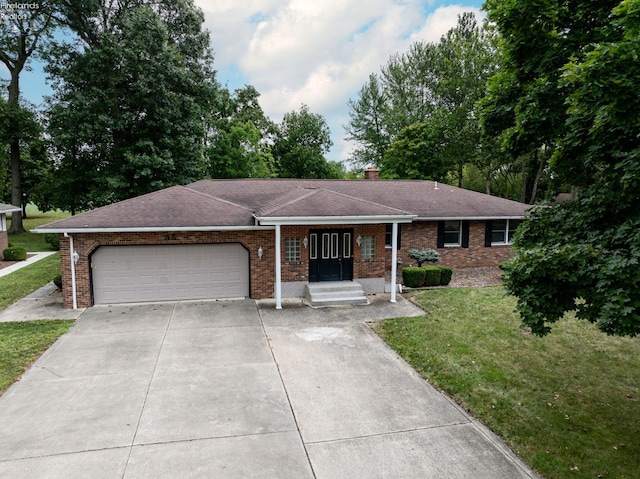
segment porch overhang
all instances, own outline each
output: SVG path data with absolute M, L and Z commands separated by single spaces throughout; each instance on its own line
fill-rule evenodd
M 263 226 L 290 225 L 339 225 L 362 224 L 378 224 L 401 223 L 412 223 L 417 217 L 417 215 L 407 215 L 363 215 L 341 216 L 292 216 L 270 217 L 262 217 L 254 214 L 254 217 L 257 225 Z
M 282 286 L 281 227 L 292 225 L 306 225 L 310 226 L 321 225 L 345 225 L 368 224 L 392 224 L 392 250 L 391 295 L 390 302 L 396 303 L 396 280 L 398 223 L 410 223 L 418 216 L 413 214 L 383 215 L 361 215 L 311 216 L 261 216 L 254 214 L 256 225 L 263 226 L 275 226 L 275 289 L 276 309 L 282 309 Z

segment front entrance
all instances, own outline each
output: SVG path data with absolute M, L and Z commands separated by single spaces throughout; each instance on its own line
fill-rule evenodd
M 332 281 L 347 281 L 353 279 L 353 255 L 352 253 L 353 229 L 338 229 L 334 230 L 311 230 L 309 236 L 309 282 Z

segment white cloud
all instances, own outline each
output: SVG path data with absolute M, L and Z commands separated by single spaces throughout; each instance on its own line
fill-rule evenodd
M 486 14 L 477 8 L 458 5 L 449 5 L 451 6 L 441 7 L 434 11 L 433 14 L 426 18 L 421 29 L 414 33 L 411 37 L 411 43 L 418 41 L 436 42 L 452 28 L 457 24 L 457 18 L 465 12 L 473 12 L 479 22 L 486 17 Z
M 419 40 L 436 41 L 456 24 L 458 15 L 465 11 L 473 11 L 480 17 L 478 8 L 455 5 L 443 6 L 426 15 L 428 2 L 413 0 L 371 0 L 365 3 L 355 0 L 285 0 L 215 1 L 195 0 L 206 14 L 206 26 L 211 31 L 213 48 L 216 53 L 216 67 L 221 71 L 230 70 L 239 71 L 244 82 L 253 85 L 261 94 L 261 104 L 266 114 L 275 121 L 279 121 L 284 113 L 299 108 L 302 103 L 308 104 L 312 112 L 323 114 L 330 124 L 334 143 L 331 158 L 344 160 L 353 146 L 343 140 L 344 132 L 342 125 L 348 121 L 347 100 L 354 97 L 371 72 L 378 72 L 392 54 L 406 51 L 411 43 Z
M 217 64 L 226 65 L 236 63 L 240 57 L 244 54 L 257 26 L 257 22 L 261 18 L 271 16 L 283 3 L 278 0 L 214 0 L 196 0 L 195 4 L 201 8 L 205 15 L 205 27 L 209 30 Z

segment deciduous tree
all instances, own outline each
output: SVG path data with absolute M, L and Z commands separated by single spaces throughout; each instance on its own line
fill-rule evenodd
M 424 141 L 429 137 L 434 144 L 429 148 L 430 155 L 411 160 L 413 173 L 425 178 L 425 172 L 432 171 L 439 177 L 444 164 L 450 164 L 446 171 L 452 171 L 461 185 L 464 163 L 489 163 L 487 148 L 482 152 L 481 131 L 478 121 L 477 101 L 485 95 L 486 80 L 495 72 L 497 65 L 493 34 L 485 25 L 478 25 L 473 14 L 465 13 L 459 17 L 457 26 L 449 31 L 438 43 L 419 42 L 412 44 L 407 53 L 393 55 L 379 74 L 372 74 L 360 91 L 357 100 L 349 100 L 350 120 L 345 127 L 348 139 L 357 142 L 352 159 L 361 166 L 376 165 L 383 170 L 394 171 L 393 176 L 402 177 L 404 171 L 386 163 L 391 157 L 396 164 L 402 154 L 398 148 L 410 137 L 415 148 L 418 128 Z M 405 155 L 412 156 L 408 150 Z
M 56 81 L 49 113 L 49 132 L 57 157 L 56 184 L 61 186 L 52 191 L 57 206 L 74 211 L 106 204 L 172 185 L 193 181 L 205 176 L 204 140 L 206 133 L 206 121 L 218 88 L 214 76 L 208 33 L 202 30 L 203 14 L 190 0 L 133 0 L 125 2 L 64 0 L 60 2 L 60 20 L 78 36 L 79 42 L 59 46 L 51 55 L 48 71 Z
M 277 127 L 272 151 L 277 167 L 278 178 L 334 178 L 340 174 L 340 169 L 326 160 L 325 156 L 332 145 L 329 126 L 326 121 L 321 115 L 312 113 L 307 105 L 302 105 L 299 111 L 293 111 L 285 114 L 282 121 Z
M 6 6 L 2 11 L 3 17 L 0 21 L 0 60 L 8 70 L 10 75 L 8 90 L 8 108 L 17 114 L 20 108 L 20 87 L 19 82 L 22 71 L 28 67 L 28 61 L 39 54 L 44 45 L 48 42 L 55 23 L 53 17 L 54 10 L 52 5 L 56 2 L 43 1 L 36 3 L 27 3 L 14 0 L 2 1 Z M 22 180 L 22 167 L 20 145 L 22 133 L 19 129 L 13 128 L 13 136 L 9 139 L 11 174 L 11 203 L 17 206 L 22 206 L 23 201 Z M 14 233 L 24 232 L 21 213 L 17 212 L 12 215 L 12 220 L 9 232 Z
M 580 186 L 578 198 L 551 208 L 537 208 L 517 233 L 515 258 L 506 265 L 506 285 L 509 291 L 518 297 L 518 309 L 525 323 L 538 335 L 548 334 L 551 325 L 564 316 L 567 311 L 575 311 L 578 318 L 596 323 L 601 330 L 609 334 L 634 336 L 640 333 L 640 180 L 640 97 L 636 84 L 640 74 L 640 0 L 623 0 L 606 22 L 599 24 L 600 42 L 575 44 L 576 55 L 572 55 L 557 74 L 566 115 L 552 162 L 554 173 Z M 573 6 L 577 13 L 591 12 L 590 18 L 603 20 L 599 2 L 584 2 Z M 579 32 L 568 32 L 574 24 L 565 18 L 565 23 L 555 22 L 555 30 L 579 37 Z
M 259 94 L 253 86 L 246 86 L 237 90 L 232 94 L 226 90 L 220 90 L 215 107 L 211 113 L 205 153 L 207 160 L 207 175 L 213 178 L 246 178 L 269 177 L 275 174 L 274 160 L 269 142 L 274 130 L 274 125 L 265 115 L 258 102 Z

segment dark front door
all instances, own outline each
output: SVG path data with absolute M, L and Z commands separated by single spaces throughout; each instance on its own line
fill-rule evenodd
M 352 280 L 353 276 L 353 257 L 352 253 L 353 229 L 337 229 L 335 230 L 311 230 L 309 237 L 309 259 L 310 271 L 309 278 L 311 282 Z

